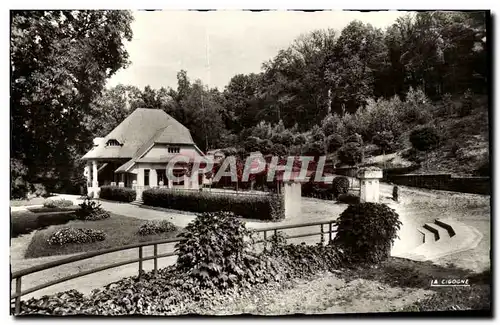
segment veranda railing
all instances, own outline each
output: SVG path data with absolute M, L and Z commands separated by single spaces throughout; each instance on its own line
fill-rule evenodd
M 142 243 L 134 244 L 92 252 L 85 253 L 32 267 L 11 273 L 11 282 L 15 279 L 15 291 L 11 296 L 11 301 L 14 300 L 15 310 L 15 314 L 19 314 L 21 303 L 21 297 L 30 293 L 64 282 L 87 275 L 130 264 L 138 263 L 138 276 L 140 277 L 143 271 L 143 261 L 154 260 L 154 272 L 158 271 L 158 259 L 175 256 L 177 255 L 174 251 L 158 254 L 158 245 L 178 242 L 184 238 L 175 238 Z M 113 263 L 81 272 L 44 283 L 21 291 L 22 278 L 28 275 L 57 267 L 63 265 L 69 264 L 99 256 L 121 251 L 127 250 L 137 248 L 138 252 L 137 258 L 119 262 Z M 310 232 L 296 235 L 286 236 L 287 239 L 301 238 L 306 237 L 319 236 L 319 242 L 324 243 L 327 235 L 330 242 L 336 230 L 336 220 L 331 221 L 303 223 L 299 224 L 274 226 L 253 230 L 257 233 L 263 234 L 263 239 L 257 240 L 256 243 L 265 243 L 268 239 L 268 233 L 276 235 L 278 231 L 282 230 L 319 226 L 319 231 Z M 143 248 L 149 246 L 153 246 L 153 256 L 143 256 Z

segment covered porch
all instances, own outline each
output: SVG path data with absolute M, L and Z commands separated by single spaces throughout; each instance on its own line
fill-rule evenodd
M 88 160 L 84 173 L 87 179 L 87 195 L 93 194 L 96 199 L 99 195 L 101 186 L 114 186 L 134 188 L 140 191 L 145 189 L 157 187 L 185 189 L 198 189 L 207 182 L 206 176 L 202 173 L 192 174 L 192 167 L 188 164 L 178 164 L 173 168 L 172 173 L 177 179 L 170 179 L 166 176 L 171 174 L 167 172 L 167 164 L 128 163 L 123 161 L 114 161 Z

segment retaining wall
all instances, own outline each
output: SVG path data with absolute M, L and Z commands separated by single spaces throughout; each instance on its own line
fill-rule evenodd
M 490 195 L 490 177 L 455 177 L 450 174 L 416 174 L 394 175 L 384 173 L 384 181 L 400 185 L 416 187 L 439 190 L 453 191 L 458 192 Z

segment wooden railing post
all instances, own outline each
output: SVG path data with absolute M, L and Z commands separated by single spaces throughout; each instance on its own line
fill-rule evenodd
M 143 246 L 140 246 L 139 249 L 139 274 L 138 276 L 140 280 L 143 269 L 143 260 L 142 262 L 143 256 Z
M 264 251 L 266 251 L 267 247 L 267 231 L 264 231 Z
M 157 273 L 158 267 L 157 263 L 158 265 L 158 260 L 156 256 L 157 256 L 157 251 L 158 245 L 156 244 L 154 244 L 154 257 L 155 255 L 154 262 L 154 272 L 155 276 Z
M 18 277 L 16 280 L 16 287 L 15 294 L 16 292 L 15 305 L 15 313 L 17 316 L 20 312 L 21 302 L 21 295 L 20 297 L 21 291 L 21 277 Z
M 320 226 L 321 232 L 321 236 L 320 234 L 321 238 L 321 244 L 324 244 L 324 226 L 322 223 Z
M 330 222 L 329 225 L 329 244 L 332 240 L 332 222 Z

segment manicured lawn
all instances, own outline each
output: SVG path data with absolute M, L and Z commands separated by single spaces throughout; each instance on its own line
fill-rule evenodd
M 144 220 L 112 214 L 110 218 L 97 221 L 83 221 L 73 220 L 63 225 L 55 225 L 51 226 L 46 229 L 38 230 L 33 237 L 25 253 L 25 258 L 32 258 L 46 256 L 61 255 L 86 252 L 99 250 L 131 244 L 156 240 L 176 237 L 180 229 L 173 232 L 155 235 L 141 236 L 136 233 Z M 87 228 L 100 230 L 106 232 L 106 238 L 104 241 L 82 244 L 70 244 L 63 246 L 50 245 L 47 240 L 56 231 L 64 227 Z
M 38 229 L 42 229 L 52 225 L 57 225 L 64 224 L 74 219 L 74 214 L 72 211 L 60 212 L 53 212 L 37 213 L 27 210 L 29 211 L 15 211 L 11 212 L 11 236 L 14 238 L 20 235 L 27 234 Z

